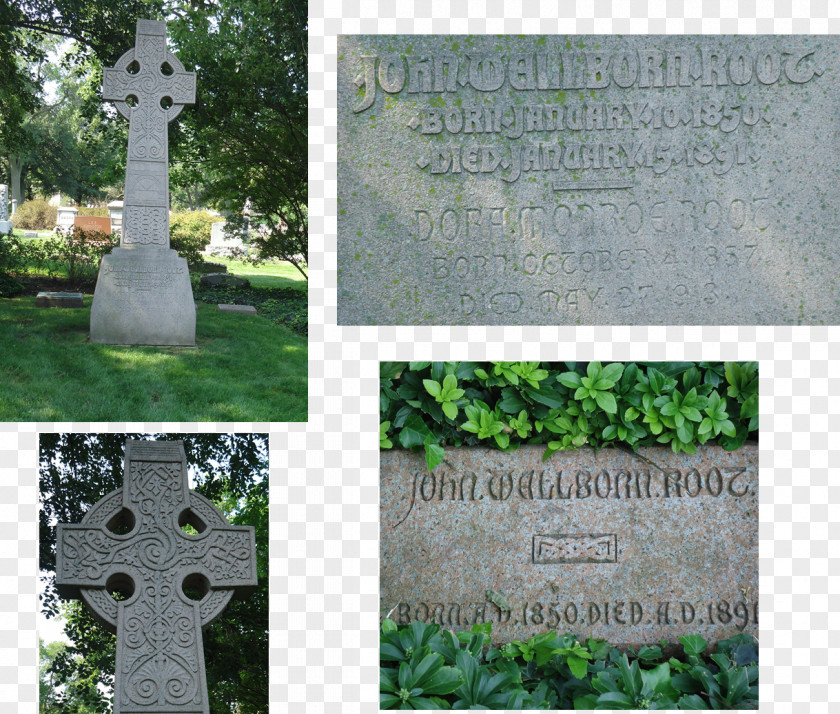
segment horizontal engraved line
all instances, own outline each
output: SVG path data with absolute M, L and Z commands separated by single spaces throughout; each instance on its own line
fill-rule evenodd
M 635 184 L 632 179 L 622 179 L 624 180 L 602 181 L 555 181 L 553 185 L 553 190 L 558 191 L 579 189 L 580 190 L 599 190 L 622 189 L 633 188 Z

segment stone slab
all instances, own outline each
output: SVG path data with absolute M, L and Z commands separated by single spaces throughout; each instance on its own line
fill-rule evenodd
M 79 308 L 84 306 L 82 293 L 66 292 L 39 292 L 36 297 L 36 307 L 43 307 Z
M 491 621 L 494 641 L 520 640 L 547 630 L 603 638 L 619 646 L 657 644 L 663 638 L 673 643 L 683 634 L 699 634 L 711 642 L 743 632 L 758 633 L 758 458 L 755 444 L 730 453 L 715 446 L 701 446 L 696 455 L 674 455 L 669 448 L 642 448 L 638 456 L 614 449 L 560 452 L 544 463 L 542 446 L 525 446 L 510 454 L 483 448 L 447 449 L 446 462 L 428 474 L 423 456 L 402 450 L 380 452 L 380 612 L 403 624 L 416 620 L 434 622 L 452 630 L 467 630 L 476 622 Z
M 95 216 L 76 216 L 74 219 L 74 226 L 83 232 L 100 233 L 108 235 L 111 233 L 111 220 L 109 217 Z
M 254 306 L 233 304 L 219 304 L 217 308 L 221 311 L 248 314 L 257 314 L 257 310 Z
M 96 343 L 195 346 L 195 307 L 186 259 L 178 257 L 175 250 L 147 250 L 131 248 L 114 248 L 113 253 L 103 256 L 91 309 L 91 341 Z
M 13 232 L 13 223 L 10 221 L 0 221 L 0 234 L 7 234 Z
M 840 222 L 840 125 L 835 119 L 840 102 L 840 36 L 394 36 L 339 36 L 338 53 L 338 324 L 840 324 L 840 261 L 836 249 Z

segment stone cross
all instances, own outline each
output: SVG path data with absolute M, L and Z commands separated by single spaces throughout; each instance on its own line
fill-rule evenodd
M 89 510 L 80 524 L 58 524 L 56 586 L 61 597 L 81 598 L 99 620 L 117 635 L 113 714 L 209 714 L 201 629 L 219 615 L 235 593 L 247 594 L 257 583 L 253 526 L 230 526 L 221 512 L 207 499 L 188 488 L 186 458 L 182 441 L 156 442 L 130 440 L 126 442 L 124 486 L 106 495 Z M 126 599 L 116 600 L 109 592 L 119 591 Z M 182 529 L 191 524 L 197 535 Z
M 137 20 L 136 46 L 124 54 L 113 68 L 103 69 L 103 98 L 114 102 L 121 115 L 130 120 L 125 189 L 125 203 L 121 246 L 136 245 L 169 248 L 168 134 L 166 125 L 178 116 L 184 106 L 195 101 L 196 73 L 186 71 L 178 59 L 166 49 L 166 24 L 160 21 Z

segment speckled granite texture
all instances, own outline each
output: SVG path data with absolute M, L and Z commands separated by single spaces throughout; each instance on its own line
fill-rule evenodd
M 438 623 L 450 630 L 467 630 L 475 622 L 492 621 L 494 640 L 522 639 L 546 630 L 603 638 L 620 645 L 656 644 L 663 638 L 673 642 L 682 634 L 700 634 L 711 642 L 745 631 L 758 635 L 758 458 L 756 444 L 729 453 L 715 446 L 700 447 L 696 455 L 675 455 L 667 448 L 642 448 L 638 456 L 614 449 L 558 453 L 543 463 L 543 446 L 525 446 L 510 454 L 483 448 L 448 449 L 446 461 L 429 474 L 422 456 L 399 449 L 380 453 L 381 514 L 380 571 L 381 614 L 403 624 L 415 620 Z
M 338 323 L 345 324 L 840 324 L 837 244 L 840 231 L 840 106 L 840 36 L 392 36 L 340 36 L 338 52 Z

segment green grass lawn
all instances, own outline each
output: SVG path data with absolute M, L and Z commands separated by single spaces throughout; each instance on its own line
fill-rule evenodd
M 84 309 L 36 308 L 34 295 L 0 300 L 0 421 L 219 421 L 303 421 L 307 419 L 307 339 L 259 315 L 252 316 L 219 312 L 215 305 L 199 304 L 197 313 L 196 348 L 168 347 L 125 347 L 94 344 L 89 341 L 90 304 L 92 295 L 86 295 Z
M 253 287 L 288 287 L 306 290 L 307 284 L 300 272 L 292 265 L 286 262 L 265 264 L 257 266 L 240 261 L 218 256 L 210 256 L 207 260 L 228 266 L 228 272 L 248 279 Z

